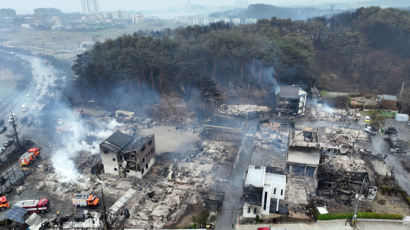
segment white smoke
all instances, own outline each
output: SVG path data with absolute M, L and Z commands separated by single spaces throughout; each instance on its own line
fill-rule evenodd
M 122 125 L 114 120 L 110 120 L 108 123 L 102 122 L 98 123 L 96 128 L 92 130 L 81 118 L 77 116 L 69 109 L 63 108 L 60 114 L 64 114 L 63 124 L 61 125 L 66 132 L 61 134 L 60 145 L 58 149 L 52 154 L 51 161 L 59 182 L 72 183 L 77 183 L 88 179 L 78 171 L 73 160 L 76 157 L 80 154 L 99 154 L 99 143 L 104 139 L 110 136 L 115 128 Z M 89 137 L 95 137 L 96 140 L 89 144 L 85 141 Z

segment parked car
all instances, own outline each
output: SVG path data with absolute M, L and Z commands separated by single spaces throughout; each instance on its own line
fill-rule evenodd
M 372 135 L 376 135 L 377 134 L 375 130 L 370 126 L 366 126 L 364 129 L 365 132 L 371 134 Z
M 1 129 L 0 127 L 0 134 L 4 133 L 7 129 L 6 125 L 5 127 L 4 125 Z
M 2 147 L 0 150 L 0 154 L 4 153 L 5 152 L 7 148 L 6 147 Z
M 15 139 L 10 139 L 5 143 L 2 145 L 7 148 L 8 147 L 13 144 L 14 140 Z

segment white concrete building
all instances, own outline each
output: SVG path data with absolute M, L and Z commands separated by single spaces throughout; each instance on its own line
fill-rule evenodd
M 271 169 L 261 166 L 250 165 L 247 171 L 245 183 L 245 200 L 243 208 L 243 217 L 250 218 L 255 218 L 257 215 L 262 218 L 269 217 L 269 213 L 275 213 L 279 212 L 279 206 L 280 200 L 284 200 L 286 187 L 286 175 L 279 174 L 273 173 Z
M 306 104 L 307 98 L 307 92 L 305 91 L 300 87 L 296 85 L 291 85 L 293 86 L 281 86 L 278 95 L 277 94 L 276 112 L 279 116 L 284 115 L 288 115 L 301 116 L 305 115 Z

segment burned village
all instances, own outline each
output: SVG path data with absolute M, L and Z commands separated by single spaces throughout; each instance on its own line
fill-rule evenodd
M 9 168 L 3 173 L 1 189 L 8 204 L 7 208 L 27 210 L 17 218 L 3 212 L 2 217 L 12 226 L 17 227 L 27 225 L 34 229 L 82 229 L 125 228 L 162 229 L 195 224 L 203 228 L 212 228 L 271 223 L 309 223 L 325 217 L 331 213 L 352 213 L 362 215 L 368 213 L 383 214 L 398 218 L 409 215 L 408 191 L 409 183 L 401 176 L 408 173 L 408 137 L 410 126 L 399 118 L 386 120 L 379 130 L 372 130 L 368 116 L 358 109 L 331 106 L 331 102 L 319 94 L 310 95 L 298 85 L 280 86 L 275 106 L 264 106 L 253 104 L 222 104 L 210 118 L 201 122 L 192 118 L 189 113 L 175 113 L 174 117 L 167 116 L 159 120 L 138 116 L 134 112 L 119 110 L 111 112 L 100 110 L 94 106 L 76 108 L 75 119 L 82 119 L 88 128 L 84 141 L 77 146 L 66 146 L 81 154 L 73 154 L 68 158 L 73 162 L 61 162 L 61 171 L 55 169 L 53 157 L 46 156 L 53 146 L 45 147 L 35 140 L 25 143 L 21 148 L 31 148 L 20 160 L 29 154 L 30 158 L 19 168 Z M 56 132 L 63 138 L 77 136 L 82 128 L 68 120 L 57 127 Z M 173 103 L 170 108 L 183 110 L 187 105 L 182 103 L 178 105 Z M 27 209 L 25 202 L 31 202 L 32 209 Z M 349 222 L 353 225 L 356 217 L 351 216 Z M 29 197 L 36 200 L 18 201 Z
M 362 0 L 271 1 L 278 5 L 270 5 L 263 1 L 230 0 L 206 1 L 192 0 L 176 1 L 154 0 L 150 2 L 101 0 L 49 1 L 13 0 L 0 3 L 0 144 L 0 229 L 60 230 L 153 229 L 250 230 L 391 230 L 410 230 L 410 224 L 410 7 L 408 1 Z

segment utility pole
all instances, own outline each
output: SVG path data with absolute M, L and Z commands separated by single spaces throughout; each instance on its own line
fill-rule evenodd
M 355 226 L 356 226 L 357 219 L 357 215 L 359 203 L 363 188 L 365 182 L 365 178 L 364 176 L 363 180 L 359 194 L 357 198 L 356 199 L 356 203 L 354 213 L 352 220 L 352 225 Z
M 399 96 L 399 101 L 401 99 L 402 93 L 404 88 L 405 82 L 403 81 L 402 85 Z
M 16 128 L 17 126 L 15 122 L 15 118 L 13 112 L 11 112 L 12 123 L 13 131 L 14 129 L 14 134 L 17 144 L 18 150 L 21 151 L 21 147 L 18 136 L 17 130 Z

